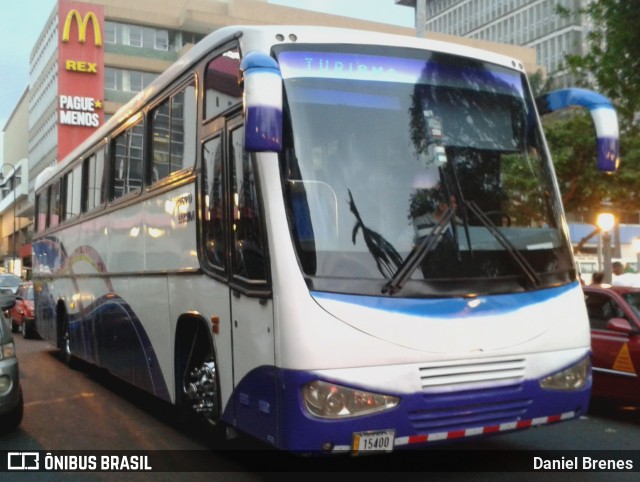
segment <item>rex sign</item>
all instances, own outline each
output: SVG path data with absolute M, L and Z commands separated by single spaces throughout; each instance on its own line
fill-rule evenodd
M 102 35 L 104 23 L 104 6 L 85 3 L 59 0 L 59 10 L 58 77 L 58 159 L 61 160 L 101 125 L 104 120 L 103 110 L 104 82 L 104 56 Z

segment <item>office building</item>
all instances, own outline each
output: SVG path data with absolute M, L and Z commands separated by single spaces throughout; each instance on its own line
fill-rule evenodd
M 423 9 L 422 19 L 426 22 L 425 30 L 427 35 L 437 32 L 474 39 L 528 47 L 535 49 L 538 63 L 543 67 L 546 75 L 552 77 L 555 86 L 560 87 L 571 85 L 572 79 L 564 64 L 564 59 L 567 54 L 583 55 L 586 47 L 585 41 L 589 28 L 588 19 L 583 15 L 575 14 L 566 17 L 558 14 L 557 8 L 561 7 L 572 12 L 576 12 L 592 0 L 395 0 L 399 4 Z M 425 2 L 422 6 L 416 2 Z

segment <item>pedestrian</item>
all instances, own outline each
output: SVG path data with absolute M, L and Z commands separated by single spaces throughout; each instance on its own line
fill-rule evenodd
M 612 263 L 612 273 L 617 276 L 622 275 L 624 272 L 624 268 L 621 262 L 617 261 L 616 261 Z

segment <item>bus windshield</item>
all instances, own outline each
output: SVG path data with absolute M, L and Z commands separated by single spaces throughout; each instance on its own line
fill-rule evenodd
M 295 46 L 278 47 L 275 52 L 284 80 L 285 98 L 283 146 L 280 162 L 290 227 L 301 267 L 313 290 L 363 294 L 393 293 L 398 296 L 429 296 L 513 292 L 556 286 L 576 279 L 556 184 L 524 73 L 497 65 L 453 55 L 402 48 L 363 46 Z

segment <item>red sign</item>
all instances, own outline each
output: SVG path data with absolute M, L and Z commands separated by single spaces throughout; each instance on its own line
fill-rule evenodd
M 58 160 L 61 160 L 90 135 L 104 122 L 103 107 L 104 85 L 104 55 L 102 34 L 104 30 L 104 13 L 103 6 L 78 2 L 59 0 L 59 19 L 58 68 Z

